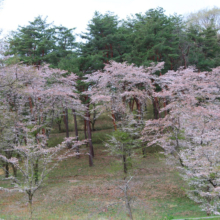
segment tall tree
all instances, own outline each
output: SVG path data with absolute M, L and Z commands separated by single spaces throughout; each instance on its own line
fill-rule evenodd
M 43 18 L 39 15 L 33 22 L 29 22 L 29 25 L 21 27 L 21 25 L 17 31 L 12 32 L 12 36 L 8 40 L 9 45 L 8 50 L 5 54 L 12 55 L 17 55 L 21 61 L 22 61 L 26 64 L 32 65 L 39 66 L 44 62 L 51 64 L 53 67 L 57 67 L 61 57 L 64 57 L 71 53 L 75 45 L 75 38 L 72 34 L 72 29 L 68 29 L 64 27 L 60 26 L 61 27 L 56 27 L 49 23 L 47 23 L 47 18 Z
M 87 41 L 83 44 L 81 48 L 81 55 L 91 61 L 85 66 L 85 69 L 96 70 L 103 68 L 105 63 L 108 63 L 110 59 L 112 59 L 117 56 L 116 54 L 117 52 L 115 46 L 115 34 L 116 34 L 119 21 L 118 22 L 118 17 L 109 12 L 103 15 L 98 12 L 95 12 L 94 16 L 88 25 L 87 32 L 82 34 L 81 37 Z
M 179 58 L 179 49 L 178 45 L 179 41 L 179 36 L 178 32 L 182 29 L 182 18 L 179 16 L 166 16 L 165 11 L 161 8 L 148 10 L 144 15 L 138 13 L 127 21 L 127 26 L 132 28 L 131 34 L 132 42 L 132 47 L 130 53 L 125 55 L 125 59 L 130 63 L 134 63 L 137 65 L 143 65 L 148 66 L 152 62 L 158 62 L 165 61 L 165 69 L 172 69 L 177 68 L 176 64 Z
M 206 28 L 202 29 L 198 26 L 190 26 L 188 29 L 188 38 L 191 43 L 191 47 L 189 53 L 189 64 L 192 65 L 196 65 L 197 68 L 201 71 L 205 70 L 209 70 L 220 65 L 220 47 L 219 40 L 217 34 L 217 29 L 215 29 L 214 25 L 211 25 Z

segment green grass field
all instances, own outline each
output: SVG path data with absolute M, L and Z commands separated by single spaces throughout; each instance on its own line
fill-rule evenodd
M 165 159 L 161 155 L 158 148 L 148 148 L 146 158 L 142 157 L 141 151 L 137 151 L 133 160 L 133 164 L 126 178 L 123 172 L 121 163 L 121 159 L 108 154 L 103 143 L 107 138 L 106 134 L 113 132 L 112 123 L 106 116 L 102 116 L 97 122 L 96 127 L 97 131 L 93 132 L 93 140 L 95 153 L 94 164 L 93 168 L 88 166 L 88 156 L 83 154 L 78 158 L 71 158 L 61 162 L 57 168 L 51 172 L 40 189 L 36 193 L 33 200 L 34 212 L 34 219 L 68 219 L 75 220 L 80 219 L 102 220 L 129 219 L 125 207 L 125 203 L 123 200 L 123 194 L 119 187 L 124 185 L 129 176 L 133 176 L 128 193 L 132 198 L 131 205 L 134 219 L 139 220 L 148 220 L 183 219 L 193 217 L 206 216 L 205 212 L 200 211 L 199 205 L 188 199 L 185 193 L 185 184 L 178 174 L 177 170 L 167 165 Z M 28 219 L 28 208 L 26 195 L 21 193 L 7 193 L 0 190 L 0 219 Z M 54 146 L 62 141 L 66 133 L 57 133 L 56 126 L 51 135 L 49 143 L 50 147 Z M 5 186 L 11 183 L 1 179 L 0 186 Z M 80 150 L 83 152 L 88 152 L 85 146 Z M 83 139 L 83 132 L 81 127 L 80 138 Z M 71 118 L 70 126 L 73 132 L 73 125 Z M 0 171 L 1 178 L 4 171 Z M 75 135 L 72 131 L 70 135 Z

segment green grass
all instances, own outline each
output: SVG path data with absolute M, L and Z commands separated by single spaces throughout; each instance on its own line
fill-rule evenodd
M 89 151 L 84 145 L 80 150 L 82 154 L 79 159 L 75 158 L 70 158 L 61 162 L 58 167 L 51 172 L 40 189 L 36 192 L 33 203 L 34 209 L 34 219 L 61 219 L 84 220 L 112 219 L 116 220 L 127 219 L 125 205 L 123 201 L 123 193 L 118 187 L 123 186 L 125 182 L 121 159 L 108 154 L 103 143 L 108 137 L 106 134 L 113 132 L 112 120 L 105 115 L 96 123 L 96 131 L 92 134 L 95 153 L 94 163 L 94 167 L 89 167 L 88 156 L 84 154 Z M 192 217 L 205 216 L 197 204 L 188 199 L 183 188 L 186 187 L 183 181 L 178 175 L 177 171 L 172 167 L 167 166 L 164 159 L 159 152 L 162 150 L 158 147 L 152 147 L 147 149 L 147 154 L 146 158 L 142 158 L 141 151 L 137 151 L 133 160 L 133 165 L 127 176 L 134 176 L 130 184 L 129 194 L 132 198 L 132 207 L 134 219 L 139 220 L 156 220 L 186 218 Z M 26 194 L 18 193 L 7 193 L 0 190 L 0 218 L 5 219 L 28 219 L 28 211 Z M 52 133 L 49 142 L 49 146 L 52 147 L 62 142 L 66 133 Z M 6 181 L 0 181 L 0 186 L 10 186 L 10 183 Z M 81 128 L 79 135 L 81 140 L 84 138 L 84 134 Z M 70 118 L 71 127 L 73 128 L 72 118 Z M 71 135 L 75 135 L 72 130 Z

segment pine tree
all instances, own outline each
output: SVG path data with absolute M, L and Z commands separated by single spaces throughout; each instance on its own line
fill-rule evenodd
M 105 63 L 108 63 L 110 59 L 112 59 L 117 56 L 116 52 L 118 53 L 115 47 L 115 41 L 116 39 L 115 34 L 117 33 L 117 29 L 119 21 L 118 22 L 118 17 L 109 12 L 103 15 L 98 12 L 95 12 L 94 16 L 88 25 L 87 32 L 82 34 L 81 37 L 86 40 L 86 43 L 82 44 L 81 47 L 81 56 L 87 61 L 85 66 L 85 70 L 96 70 L 101 69 L 103 68 Z
M 214 28 L 214 25 L 210 26 L 208 26 L 208 27 L 201 30 L 199 26 L 190 26 L 188 30 L 188 35 L 191 42 L 191 48 L 189 52 L 189 64 L 194 65 L 201 71 L 205 70 L 209 70 L 220 65 L 220 47 L 217 35 L 217 29 Z
M 156 9 L 151 9 L 144 14 L 137 14 L 131 19 L 127 22 L 127 26 L 130 26 L 132 30 L 131 33 L 132 44 L 130 53 L 124 55 L 129 63 L 134 63 L 139 66 L 142 65 L 148 66 L 152 62 L 158 62 L 165 61 L 165 69 L 171 69 L 176 68 L 175 64 L 179 58 L 179 50 L 178 45 L 179 39 L 179 35 L 178 31 L 181 30 L 182 22 L 181 17 L 177 16 L 171 16 L 169 17 L 164 14 L 165 12 L 161 7 Z
M 56 27 L 51 24 L 47 22 L 46 17 L 44 20 L 42 17 L 38 16 L 33 22 L 29 22 L 29 25 L 22 27 L 20 26 L 17 31 L 13 32 L 11 37 L 8 39 L 9 47 L 5 55 L 17 55 L 21 61 L 22 61 L 26 64 L 32 65 L 39 66 L 44 62 L 51 64 L 53 67 L 57 67 L 59 62 L 61 58 L 66 56 L 70 53 L 72 53 L 73 48 L 76 46 L 75 42 L 75 38 L 72 34 L 72 29 L 68 29 L 64 27 L 60 26 L 61 27 Z

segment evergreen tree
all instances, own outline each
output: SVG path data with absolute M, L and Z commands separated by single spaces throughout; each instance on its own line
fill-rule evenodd
M 137 14 L 131 19 L 127 22 L 127 26 L 130 26 L 133 30 L 131 31 L 132 45 L 131 51 L 125 55 L 126 59 L 129 63 L 134 63 L 139 66 L 142 65 L 148 65 L 152 62 L 156 62 L 165 61 L 165 69 L 174 69 L 175 64 L 179 58 L 179 35 L 178 33 L 180 29 L 181 31 L 182 21 L 181 17 L 177 16 L 171 16 L 169 17 L 164 14 L 165 11 L 161 8 L 151 9 L 144 14 Z
M 98 12 L 95 12 L 94 16 L 88 25 L 87 32 L 82 34 L 81 37 L 86 40 L 87 43 L 81 44 L 81 56 L 87 61 L 84 68 L 86 71 L 91 70 L 89 71 L 97 70 L 103 68 L 105 63 L 108 63 L 110 59 L 112 59 L 118 55 L 118 54 L 115 42 L 116 40 L 115 34 L 116 35 L 119 22 L 118 17 L 109 12 L 103 15 Z
M 56 27 L 51 24 L 47 23 L 46 18 L 44 20 L 42 17 L 38 16 L 33 22 L 29 22 L 29 25 L 22 27 L 20 26 L 17 31 L 12 32 L 12 36 L 8 39 L 9 47 L 6 53 L 8 55 L 17 55 L 21 61 L 22 61 L 26 64 L 38 66 L 45 62 L 51 64 L 56 68 L 60 59 L 70 53 L 71 53 L 75 45 L 74 40 L 75 42 L 75 38 L 71 33 L 73 29 L 68 29 L 64 27 L 60 26 L 61 27 Z
M 75 28 L 69 29 L 65 27 L 61 26 L 56 26 L 54 27 L 55 31 L 53 37 L 54 42 L 55 42 L 54 50 L 50 55 L 50 61 L 49 61 L 54 67 L 58 67 L 59 66 L 58 64 L 61 60 L 62 59 L 68 56 L 72 56 L 71 55 L 75 56 L 75 50 L 77 46 L 77 44 L 75 41 L 75 37 L 72 33 Z
M 194 65 L 201 71 L 205 70 L 209 70 L 220 65 L 220 48 L 219 41 L 217 35 L 217 29 L 214 28 L 214 25 L 210 26 L 208 26 L 208 27 L 201 30 L 199 26 L 190 26 L 188 30 L 188 35 L 191 42 L 191 48 L 189 54 L 189 64 Z

